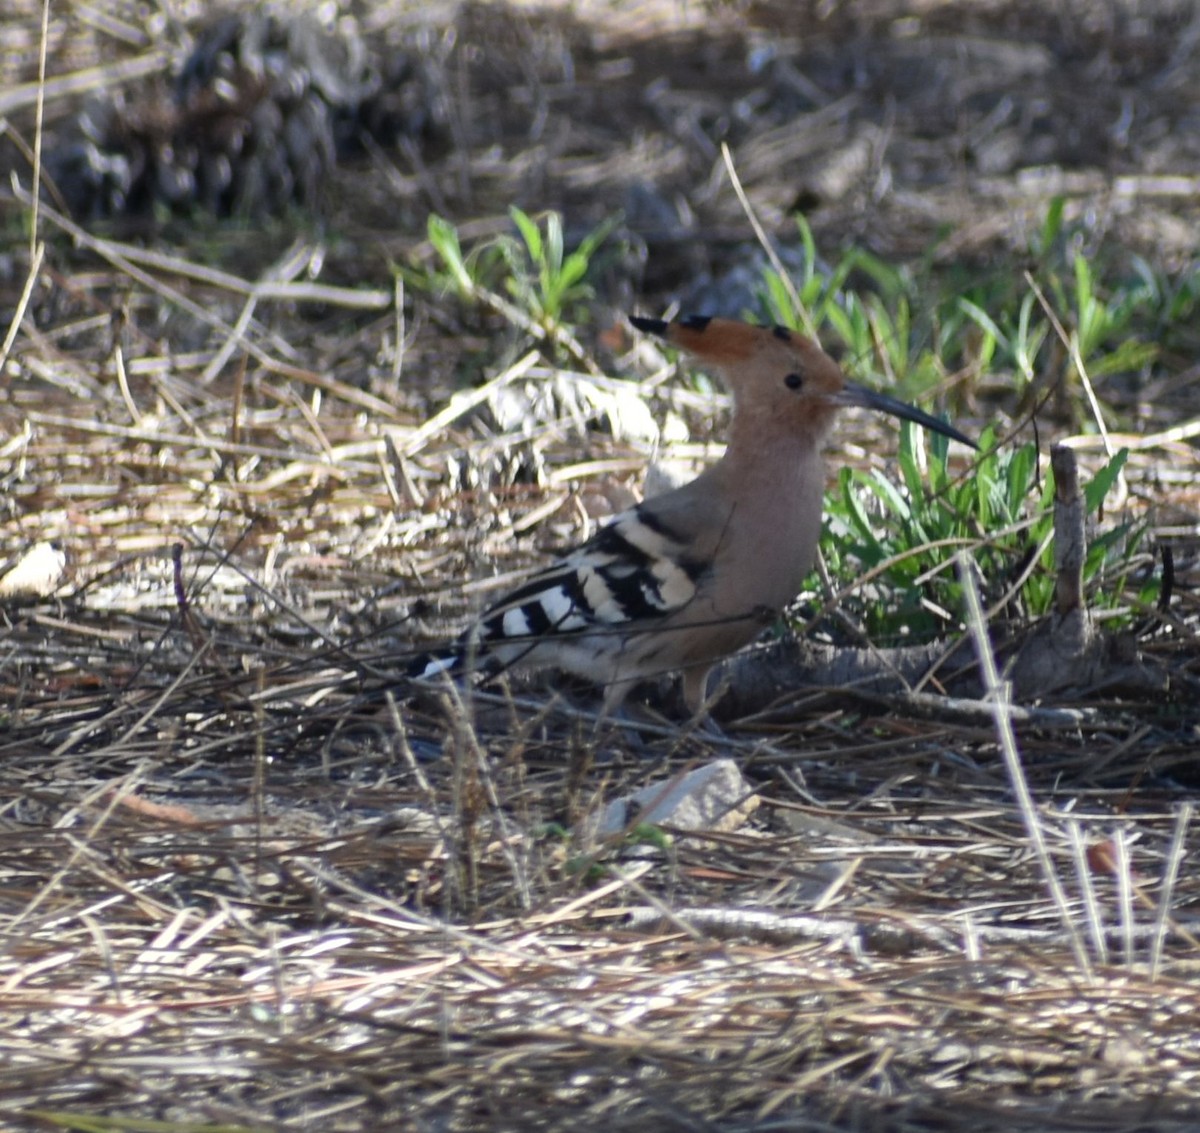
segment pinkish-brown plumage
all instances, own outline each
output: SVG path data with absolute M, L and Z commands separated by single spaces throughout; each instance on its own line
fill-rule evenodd
M 965 437 L 921 411 L 846 381 L 838 365 L 810 339 L 783 328 L 757 327 L 731 320 L 694 317 L 671 322 L 633 317 L 633 325 L 683 349 L 724 378 L 733 396 L 734 410 L 726 451 L 719 461 L 693 481 L 621 513 L 591 539 L 486 610 L 450 653 L 414 665 L 414 675 L 425 677 L 469 667 L 551 666 L 578 674 L 606 687 L 605 710 L 613 710 L 638 681 L 680 670 L 686 702 L 694 713 L 704 706 L 711 667 L 752 640 L 794 598 L 811 566 L 819 536 L 825 479 L 822 444 L 840 406 L 863 405 L 917 421 L 970 444 Z

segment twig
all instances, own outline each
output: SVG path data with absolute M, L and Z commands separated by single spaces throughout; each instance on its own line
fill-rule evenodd
M 1155 921 L 1150 953 L 1150 980 L 1156 980 L 1161 966 L 1163 951 L 1167 933 L 1167 925 L 1171 918 L 1171 904 L 1186 846 L 1186 835 L 1194 813 L 1194 803 L 1190 800 L 1185 800 L 1178 809 L 1159 896 L 1158 914 Z
M 4 372 L 9 354 L 23 321 L 39 275 L 44 257 L 45 247 L 44 243 L 38 243 L 34 248 L 30 266 L 22 292 L 12 316 L 3 344 L 0 348 L 0 373 Z
M 1107 940 L 1090 864 L 1087 857 L 1087 847 L 1078 818 L 1073 817 L 1068 821 L 1067 828 L 1077 878 L 1079 882 L 1087 924 L 1093 950 L 1100 964 L 1105 966 L 1108 961 Z
M 758 219 L 739 179 L 728 144 L 722 141 L 721 153 L 735 193 L 759 242 L 763 248 L 773 269 L 780 279 L 808 335 L 816 341 L 817 336 L 816 329 L 811 316 L 801 299 L 790 274 L 786 269 L 765 230 Z
M 1111 459 L 1113 452 L 1102 410 L 1097 399 L 1081 355 L 1077 335 L 1067 333 L 1040 287 L 1030 272 L 1026 270 L 1024 274 L 1027 282 L 1052 325 L 1056 334 L 1070 355 L 1072 363 L 1080 379 L 1107 456 Z
M 821 940 L 842 945 L 856 955 L 869 951 L 900 955 L 931 946 L 958 954 L 964 949 L 961 937 L 944 924 L 932 924 L 921 918 L 869 921 L 800 914 L 783 914 L 762 910 L 703 907 L 675 909 L 669 918 L 656 906 L 627 908 L 625 915 L 628 924 L 635 929 L 649 928 L 665 921 L 696 928 L 721 939 L 741 938 L 770 943 L 784 943 L 803 940 Z M 971 917 L 968 932 L 982 943 L 1036 946 L 1076 945 L 1077 933 L 1010 925 L 981 925 Z M 1133 929 L 1129 939 L 1152 938 L 1153 930 L 1149 925 Z M 1105 930 L 1105 938 L 1124 939 L 1124 930 L 1118 925 Z
M 454 396 L 446 406 L 412 433 L 404 442 L 401 455 L 407 458 L 420 451 L 428 440 L 450 424 L 485 402 L 499 389 L 527 373 L 541 359 L 537 351 L 530 352 L 475 390 Z
M 1058 914 L 1069 934 L 1073 953 L 1081 969 L 1091 977 L 1090 960 L 1070 911 L 1064 891 L 1051 859 L 1042 828 L 1021 764 L 1012 718 L 1008 683 L 1000 680 L 987 632 L 974 573 L 976 568 L 973 559 L 965 552 L 958 552 L 956 560 L 967 609 L 967 621 L 982 671 L 984 687 L 992 701 L 994 721 L 1002 754 L 1023 820 Z
M 1063 618 L 1070 612 L 1083 609 L 1083 570 L 1086 557 L 1086 541 L 1083 499 L 1079 489 L 1077 464 L 1074 453 L 1064 446 L 1056 445 L 1051 448 L 1051 465 L 1055 479 L 1054 518 L 1053 527 L 1056 576 L 1055 589 L 1055 604 L 1058 615 Z
M 43 0 L 38 61 L 38 73 L 35 112 L 34 157 L 32 179 L 32 196 L 30 230 L 30 260 L 34 261 L 39 242 L 38 238 L 45 94 L 46 67 L 49 33 L 49 20 L 50 0 Z
M 0 115 L 5 115 L 41 100 L 53 100 L 79 94 L 93 92 L 108 86 L 118 85 L 158 73 L 170 62 L 171 53 L 168 49 L 152 49 L 144 55 L 114 63 L 80 70 L 45 81 L 41 79 L 16 85 L 0 92 Z

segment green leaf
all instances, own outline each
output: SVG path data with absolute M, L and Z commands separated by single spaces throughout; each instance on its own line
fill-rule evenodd
M 917 457 L 917 444 L 919 443 L 913 423 L 902 420 L 900 427 L 898 462 L 902 477 L 909 494 L 915 498 L 923 491 L 923 483 Z
M 464 260 L 457 231 L 454 226 L 440 216 L 431 213 L 427 222 L 427 234 L 430 242 L 448 270 L 460 294 L 466 297 L 474 293 L 474 284 Z
M 1004 518 L 1006 523 L 1012 523 L 1019 516 L 1022 505 L 1034 486 L 1034 476 L 1037 464 L 1037 451 L 1035 446 L 1031 443 L 1019 447 L 1010 455 L 1007 465 L 1005 478 L 1007 491 L 1004 500 L 1006 514 Z
M 776 271 L 769 269 L 764 272 L 763 278 L 765 293 L 763 297 L 767 315 L 770 321 L 781 325 L 792 326 L 796 315 L 791 310 L 792 303 L 784 281 Z
M 671 848 L 672 840 L 668 834 L 659 827 L 653 824 L 645 822 L 639 822 L 629 830 L 624 840 L 626 845 L 647 845 L 665 852 Z
M 552 211 L 547 215 L 544 262 L 547 268 L 551 273 L 558 272 L 561 268 L 564 254 L 563 233 L 561 216 L 557 211 Z
M 1085 309 L 1095 302 L 1093 282 L 1089 262 L 1080 252 L 1074 256 L 1074 269 L 1076 288 L 1076 301 L 1078 310 L 1082 313 Z
M 515 206 L 510 206 L 510 215 L 517 227 L 525 244 L 530 260 L 536 263 L 541 261 L 543 257 L 543 245 L 541 233 L 535 221 L 522 210 Z
M 1098 511 L 1124 467 L 1129 455 L 1129 450 L 1123 448 L 1116 453 L 1096 474 L 1084 488 L 1084 495 L 1087 512 L 1090 516 Z
M 836 306 L 830 306 L 825 309 L 825 315 L 823 320 L 828 322 L 845 347 L 855 355 L 861 355 L 865 354 L 856 343 L 856 331 L 851 317 L 843 310 Z
M 1131 338 L 1121 342 L 1115 350 L 1105 356 L 1093 359 L 1089 364 L 1088 373 L 1093 378 L 1115 373 L 1137 372 L 1150 364 L 1158 358 L 1159 350 L 1157 344 L 1141 342 Z
M 589 264 L 587 257 L 579 251 L 575 251 L 566 257 L 559 272 L 557 290 L 561 294 L 565 294 L 586 275 Z
M 816 280 L 817 254 L 814 236 L 810 225 L 803 214 L 797 213 L 795 218 L 804 254 L 803 280 L 804 286 L 801 290 L 802 295 L 808 290 L 808 286 Z
M 855 473 L 850 469 L 844 468 L 839 475 L 839 484 L 842 504 L 841 515 L 850 527 L 868 544 L 877 549 L 879 544 L 872 525 L 863 508 L 854 489 Z
M 1003 345 L 1006 349 L 1010 349 L 1010 342 L 1008 338 L 990 315 L 976 304 L 964 297 L 957 301 L 964 313 L 993 339 Z
M 908 500 L 902 495 L 888 476 L 878 470 L 873 470 L 869 478 L 865 482 L 866 486 L 882 501 L 891 514 L 904 523 L 910 523 L 913 518 L 912 508 Z
M 1040 248 L 1038 249 L 1044 256 L 1050 250 L 1061 232 L 1063 220 L 1065 199 L 1061 194 L 1052 198 L 1047 209 L 1046 216 L 1042 226 Z

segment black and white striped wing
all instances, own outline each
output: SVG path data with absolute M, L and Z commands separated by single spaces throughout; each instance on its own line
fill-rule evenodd
M 604 652 L 604 638 L 649 629 L 694 600 L 705 566 L 687 558 L 684 544 L 642 506 L 622 514 L 567 558 L 544 570 L 483 613 L 476 629 L 475 645 L 480 654 L 495 652 L 506 665 L 517 663 L 544 643 L 552 650 L 553 642 L 595 634 L 597 652 Z

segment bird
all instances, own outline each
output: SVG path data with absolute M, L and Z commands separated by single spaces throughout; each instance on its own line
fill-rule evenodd
M 678 670 L 685 704 L 694 717 L 706 713 L 710 671 L 722 660 L 751 642 L 796 597 L 812 565 L 820 533 L 826 473 L 821 449 L 840 408 L 861 406 L 914 422 L 974 448 L 974 442 L 942 420 L 890 396 L 847 380 L 838 364 L 813 339 L 782 326 L 759 326 L 732 319 L 694 315 L 668 320 L 631 315 L 632 326 L 692 356 L 703 367 L 719 373 L 732 393 L 733 411 L 724 455 L 694 480 L 621 511 L 588 540 L 487 607 L 449 648 L 417 658 L 409 667 L 409 676 L 422 680 L 474 671 L 488 677 L 507 670 L 553 668 L 577 675 L 605 688 L 601 719 L 617 711 L 635 684 Z

